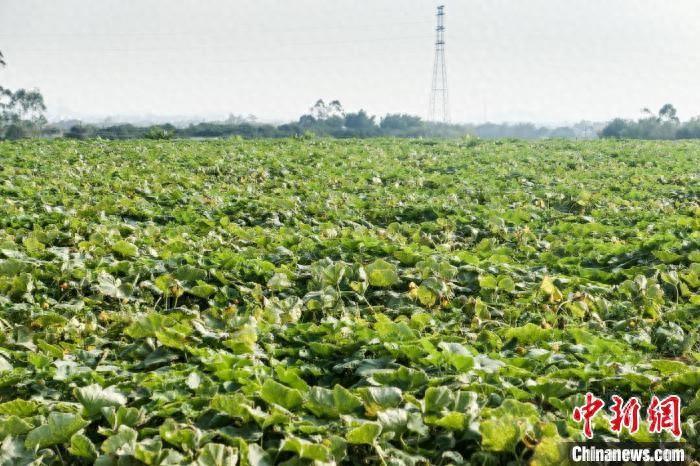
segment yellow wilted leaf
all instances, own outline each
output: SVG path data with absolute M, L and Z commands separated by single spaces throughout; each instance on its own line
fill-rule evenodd
M 540 287 L 540 289 L 544 292 L 549 296 L 550 302 L 560 302 L 563 298 L 563 294 L 554 284 L 551 277 L 545 276 Z

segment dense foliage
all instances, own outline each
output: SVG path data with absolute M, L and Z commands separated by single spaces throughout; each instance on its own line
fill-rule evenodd
M 311 134 L 318 136 L 341 138 L 372 138 L 389 136 L 403 138 L 457 138 L 471 135 L 486 139 L 503 138 L 537 139 L 552 138 L 593 138 L 595 134 L 591 126 L 583 123 L 569 127 L 550 128 L 537 126 L 531 123 L 503 124 L 488 123 L 479 125 L 434 123 L 422 121 L 419 117 L 407 115 L 386 115 L 378 124 L 369 118 L 363 111 L 357 114 L 350 114 L 343 118 L 330 118 L 326 120 L 319 120 L 306 116 L 300 118 L 298 122 L 287 123 L 277 126 L 269 124 L 248 123 L 204 122 L 181 127 L 176 127 L 170 124 L 146 126 L 139 126 L 131 124 L 121 124 L 105 126 L 87 125 L 73 125 L 63 133 L 64 137 L 78 139 L 101 138 L 114 140 L 147 138 L 156 139 L 185 138 L 216 138 L 241 137 L 249 139 L 256 138 L 284 138 Z M 56 128 L 49 125 L 46 129 L 55 133 Z M 150 137 L 154 134 L 163 134 L 163 137 Z
M 19 89 L 15 91 L 0 86 L 0 140 L 5 139 L 19 139 L 27 137 L 36 136 L 42 133 L 42 128 L 47 123 L 43 113 L 46 109 L 42 94 L 37 90 L 33 90 Z
M 700 355 L 696 333 L 700 322 L 700 144 L 685 142 L 460 142 L 290 139 L 247 141 L 21 141 L 0 144 L 0 464 L 146 464 L 246 465 L 331 463 L 356 464 L 561 464 L 562 441 L 582 438 L 581 427 L 570 415 L 587 390 L 603 397 L 679 394 L 683 403 L 683 439 L 694 449 L 700 442 Z M 595 423 L 596 439 L 615 439 L 601 416 Z M 639 440 L 654 438 L 644 428 L 633 437 Z
M 644 116 L 636 121 L 627 119 L 617 118 L 609 122 L 601 131 L 600 135 L 604 138 L 646 139 L 653 140 L 694 139 L 700 138 L 700 117 L 695 117 L 682 123 L 677 116 L 677 112 L 674 106 L 670 104 L 665 104 L 656 115 L 647 109 L 643 110 Z
M 423 121 L 420 117 L 406 114 L 388 114 L 381 118 L 369 115 L 366 111 L 346 112 L 340 102 L 336 100 L 327 104 L 321 99 L 296 121 L 279 125 L 259 124 L 253 116 L 230 115 L 226 120 L 174 125 L 137 125 L 125 123 L 120 124 L 85 125 L 74 122 L 63 122 L 46 127 L 55 131 L 62 128 L 64 137 L 79 139 L 99 138 L 110 139 L 123 139 L 220 138 L 234 137 L 253 138 L 282 138 L 312 135 L 323 137 L 352 138 L 397 137 L 404 138 L 459 138 L 469 135 L 487 139 L 502 138 L 536 139 L 553 138 L 578 138 L 589 139 L 595 137 L 595 125 L 589 122 L 582 122 L 569 127 L 547 128 L 528 123 L 506 124 L 485 123 L 477 125 L 469 124 L 452 124 Z

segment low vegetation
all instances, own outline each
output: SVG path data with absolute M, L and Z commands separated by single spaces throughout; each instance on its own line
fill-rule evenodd
M 561 442 L 582 438 L 582 425 L 571 418 L 587 390 L 603 398 L 679 394 L 683 408 L 683 439 L 691 452 L 699 444 L 700 360 L 697 329 L 700 325 L 700 144 L 689 142 L 519 142 L 284 139 L 248 141 L 24 141 L 0 144 L 0 465 L 55 464 L 144 465 L 393 464 L 562 464 Z M 597 440 L 617 438 L 602 419 L 593 426 Z M 644 426 L 632 439 L 657 439 Z

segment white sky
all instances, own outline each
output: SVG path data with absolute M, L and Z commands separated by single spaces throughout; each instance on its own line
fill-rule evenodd
M 9 66 L 0 72 L 0 84 L 9 87 L 38 87 L 44 94 L 52 117 L 175 115 L 211 117 L 252 113 L 264 120 L 290 120 L 305 112 L 317 98 L 339 99 L 349 111 L 365 108 L 371 113 L 406 112 L 426 117 L 432 72 L 435 11 L 438 1 L 413 0 L 0 0 L 0 46 Z M 452 119 L 459 122 L 506 121 L 565 122 L 583 119 L 605 120 L 615 116 L 636 117 L 643 106 L 655 110 L 668 101 L 675 105 L 683 119 L 700 114 L 700 0 L 446 0 L 446 50 Z

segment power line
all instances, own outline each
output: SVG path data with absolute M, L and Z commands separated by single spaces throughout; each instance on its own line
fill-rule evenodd
M 100 53 L 107 52 L 163 52 L 172 51 L 180 53 L 188 51 L 196 51 L 218 49 L 230 49 L 231 44 L 212 44 L 210 45 L 190 45 L 183 47 L 179 46 L 165 47 L 138 47 L 102 48 L 40 49 L 15 49 L 14 52 L 31 53 L 48 53 L 52 54 L 59 53 L 64 54 L 68 52 L 96 52 Z M 286 42 L 282 44 L 288 47 L 293 46 L 306 46 L 321 45 L 319 46 L 371 43 L 405 42 L 411 40 L 423 40 L 427 37 L 424 35 L 414 35 L 416 36 L 388 37 L 365 39 L 357 39 L 337 41 L 325 41 L 321 43 L 317 41 L 297 42 Z
M 206 60 L 206 65 L 237 64 L 278 63 L 286 62 L 297 63 L 317 63 L 317 62 L 345 64 L 364 64 L 374 61 L 378 61 L 385 65 L 388 61 L 408 64 L 413 63 L 407 58 L 415 58 L 415 53 L 409 50 L 398 53 L 393 51 L 377 56 L 350 57 L 336 54 L 332 55 L 312 55 L 276 56 L 264 57 L 260 56 L 250 57 L 211 59 Z M 65 55 L 59 56 L 53 51 L 50 56 L 60 59 L 63 68 L 70 68 L 81 67 L 94 68 L 95 63 L 88 60 L 83 56 L 73 59 Z M 134 66 L 139 65 L 167 64 L 172 65 L 177 64 L 169 57 L 162 56 L 153 58 L 129 58 L 129 66 L 132 70 Z M 45 61 L 41 62 L 35 60 L 23 64 L 23 68 L 32 67 L 40 67 L 44 73 L 48 72 Z M 171 73 L 170 69 L 162 72 L 167 75 Z
M 360 26 L 358 25 L 350 27 L 334 24 L 331 26 L 306 26 L 290 28 L 272 28 L 262 29 L 254 27 L 238 27 L 233 31 L 214 32 L 188 31 L 134 31 L 130 32 L 126 31 L 112 32 L 18 32 L 14 33 L 10 32 L 0 32 L 0 37 L 76 37 L 80 38 L 91 37 L 109 37 L 160 36 L 167 37 L 176 36 L 201 37 L 205 36 L 216 37 L 229 37 L 232 32 L 254 31 L 264 33 L 324 31 L 346 31 L 380 29 L 385 29 L 390 26 L 427 24 L 426 21 L 399 21 L 380 24 L 367 24 Z

